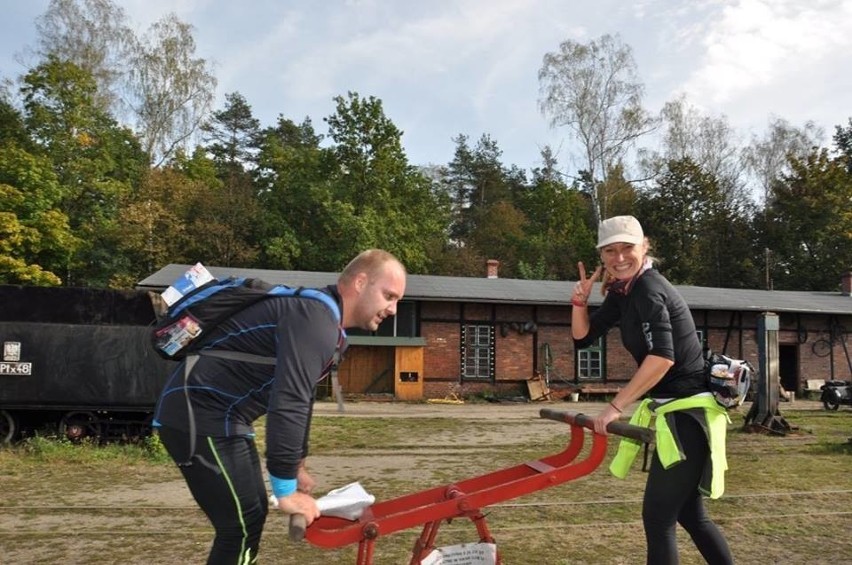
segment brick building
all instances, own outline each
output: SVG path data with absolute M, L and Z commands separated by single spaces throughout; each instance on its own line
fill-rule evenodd
M 527 393 L 527 381 L 540 374 L 555 390 L 576 388 L 610 390 L 627 382 L 636 366 L 622 346 L 616 329 L 594 347 L 575 352 L 570 335 L 572 282 L 500 279 L 497 261 L 490 261 L 482 278 L 409 275 L 405 299 L 400 302 L 397 316 L 386 320 L 376 333 L 350 331 L 350 347 L 338 374 L 344 391 L 354 394 L 382 394 L 403 399 L 442 398 L 451 393 L 462 395 L 484 394 L 513 396 Z M 712 350 L 758 364 L 757 321 L 762 312 L 773 312 L 779 316 L 779 375 L 784 389 L 801 393 L 809 379 L 852 379 L 852 365 L 845 327 L 852 329 L 852 272 L 843 274 L 840 292 L 813 292 L 742 290 L 687 286 L 677 287 L 691 308 L 701 340 Z M 208 267 L 215 276 L 244 276 L 292 286 L 317 287 L 335 283 L 337 273 L 243 269 Z M 186 270 L 187 265 L 169 265 L 139 283 L 138 288 L 154 290 L 165 288 Z M 592 309 L 603 299 L 596 288 L 589 302 Z

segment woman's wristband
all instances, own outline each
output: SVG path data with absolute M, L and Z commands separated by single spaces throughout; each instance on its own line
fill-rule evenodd
M 611 401 L 610 400 L 609 405 L 619 413 L 623 413 L 623 410 L 621 409 L 616 405 L 615 405 L 613 401 Z

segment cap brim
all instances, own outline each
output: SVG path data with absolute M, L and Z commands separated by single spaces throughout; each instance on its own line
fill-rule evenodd
M 636 245 L 642 244 L 644 238 L 635 235 L 623 234 L 618 234 L 611 236 L 595 246 L 599 249 L 608 245 L 616 243 L 626 243 Z

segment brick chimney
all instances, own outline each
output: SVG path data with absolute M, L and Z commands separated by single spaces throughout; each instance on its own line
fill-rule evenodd
M 845 296 L 852 296 L 852 271 L 847 271 L 841 275 L 841 294 Z
M 494 259 L 490 259 L 486 261 L 487 269 L 487 278 L 492 279 L 498 278 L 498 272 L 500 261 Z

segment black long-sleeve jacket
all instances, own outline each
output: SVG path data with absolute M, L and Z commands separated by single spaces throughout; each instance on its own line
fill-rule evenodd
M 236 314 L 217 327 L 206 342 L 205 349 L 234 351 L 277 359 L 274 365 L 200 355 L 185 384 L 184 365 L 179 365 L 166 384 L 155 411 L 155 424 L 190 431 L 190 415 L 186 405 L 188 395 L 197 434 L 218 437 L 254 434 L 253 422 L 266 413 L 266 446 L 267 468 L 272 475 L 283 478 L 296 478 L 299 461 L 307 455 L 310 420 L 317 382 L 329 374 L 332 364 L 346 347 L 345 334 L 330 306 L 319 300 L 306 297 L 273 297 L 264 299 Z M 340 306 L 341 301 L 335 286 L 324 289 Z
M 648 393 L 653 398 L 682 398 L 708 390 L 704 374 L 704 361 L 693 318 L 687 305 L 676 289 L 657 270 L 649 269 L 637 277 L 627 295 L 609 291 L 600 307 L 590 314 L 590 331 L 582 340 L 574 340 L 575 348 L 580 349 L 587 347 L 615 326 L 620 326 L 622 343 L 639 366 L 649 353 L 671 360 L 675 363 L 664 376 Z

